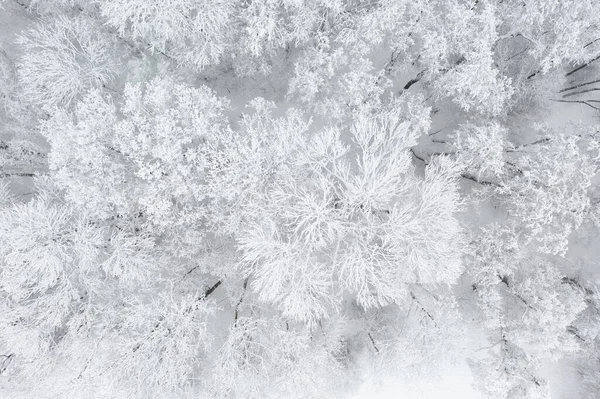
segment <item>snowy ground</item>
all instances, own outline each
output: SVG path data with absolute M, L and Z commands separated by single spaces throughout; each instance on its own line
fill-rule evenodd
M 382 385 L 376 385 L 372 383 L 365 383 L 357 394 L 347 399 L 369 399 L 373 398 L 388 399 L 400 399 L 404 398 L 417 399 L 484 399 L 481 395 L 473 389 L 473 379 L 468 365 L 463 362 L 458 365 L 447 365 L 442 371 L 442 377 L 436 381 L 410 382 L 402 381 L 401 375 L 396 379 L 390 379 Z

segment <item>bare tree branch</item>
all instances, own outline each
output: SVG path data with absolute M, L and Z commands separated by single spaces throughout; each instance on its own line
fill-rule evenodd
M 0 178 L 13 177 L 33 177 L 38 176 L 34 173 L 22 173 L 16 172 L 18 173 L 0 173 Z
M 591 64 L 599 59 L 600 59 L 600 55 L 585 63 L 569 72 L 564 75 L 567 77 L 585 68 Z
M 244 281 L 243 286 L 243 290 L 239 300 L 237 304 L 236 304 L 234 316 L 234 325 L 238 324 L 237 323 L 238 318 L 238 314 L 239 308 L 244 298 L 249 278 L 248 276 Z
M 600 79 L 599 79 L 583 83 L 560 90 L 559 93 L 562 93 L 571 90 L 581 87 L 586 86 L 592 84 L 599 83 L 600 81 Z
M 590 92 L 595 91 L 600 91 L 600 88 L 590 88 L 592 89 L 581 90 L 581 91 L 565 94 L 563 97 L 565 98 L 573 96 Z
M 600 111 L 600 108 L 597 107 L 591 104 L 587 101 L 581 100 L 561 100 L 555 99 L 551 101 L 566 103 L 577 103 L 586 105 L 592 108 L 597 111 Z

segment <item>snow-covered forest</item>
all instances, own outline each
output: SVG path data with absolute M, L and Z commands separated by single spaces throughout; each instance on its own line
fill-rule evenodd
M 591 0 L 0 0 L 0 398 L 103 398 L 391 398 L 600 399 L 600 2 Z

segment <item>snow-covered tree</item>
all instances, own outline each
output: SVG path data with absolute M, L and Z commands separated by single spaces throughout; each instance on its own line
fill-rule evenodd
M 489 397 L 512 398 L 545 397 L 546 383 L 540 376 L 540 367 L 544 361 L 556 360 L 578 352 L 581 344 L 572 329 L 578 315 L 587 307 L 580 289 L 564 283 L 566 278 L 557 265 L 528 252 L 523 241 L 514 228 L 492 225 L 482 230 L 472 244 L 473 249 L 466 266 L 474 282 L 469 288 L 477 305 L 475 313 L 488 332 L 487 345 L 472 358 L 478 382 Z
M 205 212 L 200 205 L 206 195 L 203 187 L 205 160 L 199 152 L 207 138 L 218 134 L 227 125 L 223 112 L 228 102 L 218 98 L 207 88 L 192 88 L 164 79 L 154 79 L 146 85 L 126 86 L 122 104 L 116 104 L 107 96 L 96 90 L 89 93 L 76 106 L 74 112 L 60 111 L 42 126 L 42 131 L 52 145 L 49 161 L 58 185 L 65 189 L 69 200 L 103 217 L 115 214 L 132 215 L 142 211 L 157 225 L 190 224 L 201 221 Z
M 375 0 L 163 0 L 0 0 L 0 396 L 14 398 L 213 398 L 345 398 L 362 383 L 401 379 L 435 385 L 448 365 L 468 363 L 483 398 L 546 398 L 559 384 L 577 386 L 579 398 L 597 397 L 600 316 L 596 279 L 599 218 L 598 53 L 600 25 L 595 0 Z M 546 371 L 568 366 L 580 373 L 564 384 Z
M 231 16 L 235 7 L 235 2 L 224 0 L 209 1 L 181 0 L 158 1 L 154 0 L 107 0 L 96 2 L 109 23 L 118 29 L 119 33 L 133 39 L 142 41 L 152 49 L 174 57 L 179 62 L 200 69 L 210 64 L 218 63 L 220 58 L 227 48 L 228 38 L 232 20 Z
M 35 26 L 24 33 L 18 40 L 23 49 L 23 55 L 19 62 L 19 72 L 29 100 L 35 104 L 49 109 L 57 105 L 68 105 L 76 98 L 92 87 L 98 88 L 110 83 L 112 77 L 119 65 L 119 51 L 114 39 L 105 35 L 103 30 L 91 19 L 81 16 L 76 17 L 58 16 L 45 21 L 41 21 Z
M 409 150 L 429 124 L 422 119 L 425 109 L 419 109 L 416 101 L 394 103 L 393 107 L 373 115 L 368 109 L 357 114 L 347 133 L 334 125 L 308 135 L 309 126 L 296 111 L 290 109 L 284 118 L 271 117 L 273 105 L 261 100 L 253 102 L 255 113 L 244 117 L 242 124 L 245 131 L 239 138 L 228 139 L 227 148 L 213 169 L 219 193 L 235 186 L 243 200 L 235 198 L 230 212 L 237 223 L 228 228 L 239 237 L 243 266 L 252 278 L 251 286 L 263 300 L 279 305 L 288 317 L 304 321 L 319 319 L 336 307 L 344 290 L 356 295 L 358 304 L 367 308 L 384 305 L 400 299 L 406 294 L 407 285 L 413 283 L 432 285 L 450 283 L 460 274 L 461 234 L 455 215 L 459 206 L 456 182 L 456 169 L 449 161 L 441 158 L 428 166 L 424 179 L 415 175 Z

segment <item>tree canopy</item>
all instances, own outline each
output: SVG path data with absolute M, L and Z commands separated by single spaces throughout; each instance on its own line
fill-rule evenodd
M 447 364 L 467 365 L 482 398 L 592 398 L 600 394 L 600 309 L 598 248 L 600 213 L 598 104 L 600 45 L 600 19 L 594 0 L 261 0 L 0 0 L 0 396 L 15 398 L 348 398 L 366 383 L 394 378 L 412 383 L 435 380 Z

